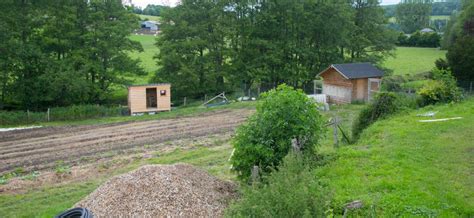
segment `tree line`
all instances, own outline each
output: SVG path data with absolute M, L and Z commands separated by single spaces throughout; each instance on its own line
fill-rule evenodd
M 206 94 L 230 90 L 240 87 L 247 89 L 265 84 L 272 86 L 283 83 L 299 87 L 312 83 L 317 73 L 334 63 L 351 62 L 372 62 L 377 64 L 393 52 L 397 34 L 386 27 L 387 21 L 378 0 L 323 1 L 303 0 L 299 1 L 281 0 L 253 0 L 241 1 L 233 0 L 211 1 L 183 0 L 181 4 L 162 13 L 162 34 L 157 42 L 160 52 L 156 57 L 160 69 L 153 80 L 155 82 L 172 82 L 174 98 L 189 97 L 200 97 Z
M 0 109 L 41 109 L 45 107 L 92 103 L 106 103 L 112 89 L 126 83 L 124 75 L 145 73 L 138 65 L 139 61 L 130 58 L 127 52 L 143 50 L 138 42 L 131 41 L 128 37 L 137 25 L 138 17 L 122 4 L 121 0 L 1 0 L 0 5 L 0 68 Z

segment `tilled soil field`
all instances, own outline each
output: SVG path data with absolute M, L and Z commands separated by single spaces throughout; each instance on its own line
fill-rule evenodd
M 0 132 L 0 174 L 21 167 L 27 170 L 40 170 L 54 167 L 58 160 L 68 164 L 75 163 L 87 158 L 96 157 L 108 152 L 126 152 L 134 147 L 166 142 L 180 139 L 204 136 L 232 131 L 251 114 L 253 110 L 243 109 L 237 110 L 225 110 L 206 113 L 191 117 L 134 122 L 118 123 L 102 125 L 97 125 L 62 127 L 51 127 L 4 132 Z

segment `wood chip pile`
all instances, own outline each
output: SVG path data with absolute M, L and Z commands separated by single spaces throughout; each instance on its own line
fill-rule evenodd
M 148 165 L 126 174 L 114 177 L 74 206 L 87 208 L 97 217 L 169 217 L 221 217 L 226 207 L 230 200 L 236 197 L 236 187 L 233 183 L 220 180 L 210 175 L 206 172 L 186 164 L 178 164 L 174 165 Z

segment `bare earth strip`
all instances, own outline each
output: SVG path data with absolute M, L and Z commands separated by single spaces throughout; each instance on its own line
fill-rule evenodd
M 170 141 L 216 134 L 232 131 L 251 114 L 253 110 L 240 109 L 238 110 L 226 110 L 206 113 L 198 116 L 135 122 L 117 123 L 113 124 L 70 127 L 52 127 L 4 132 L 0 132 L 0 174 L 10 171 L 18 167 L 22 167 L 26 170 L 39 170 L 51 167 L 58 161 L 63 161 L 67 163 L 74 163 L 86 158 L 96 158 L 107 152 L 125 153 L 134 147 L 166 142 Z

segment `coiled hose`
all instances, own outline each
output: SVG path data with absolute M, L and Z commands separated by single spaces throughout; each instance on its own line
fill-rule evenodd
M 55 218 L 93 218 L 93 215 L 88 209 L 84 208 L 72 208 L 74 209 L 67 210 L 56 216 Z

